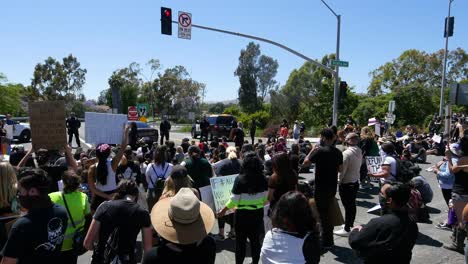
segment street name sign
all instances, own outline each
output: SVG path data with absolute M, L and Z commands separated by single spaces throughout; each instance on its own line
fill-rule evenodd
M 349 67 L 349 63 L 348 61 L 332 60 L 331 63 L 332 66 L 347 67 Z

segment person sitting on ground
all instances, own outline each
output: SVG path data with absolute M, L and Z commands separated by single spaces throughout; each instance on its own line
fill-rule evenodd
M 212 230 L 214 223 L 214 215 L 210 207 L 198 199 L 190 188 L 181 188 L 174 197 L 160 200 L 155 206 L 151 214 L 151 221 L 154 228 L 161 238 L 161 242 L 157 247 L 153 248 L 144 255 L 143 264 L 149 264 L 195 263 L 214 264 L 216 257 L 216 242 L 208 233 Z
M 261 260 L 263 264 L 290 263 L 305 263 L 312 264 L 319 263 L 320 259 L 320 245 L 318 227 L 313 213 L 306 197 L 302 194 L 296 191 L 292 191 L 282 195 L 272 213 L 272 221 L 273 229 L 268 231 L 265 237 L 261 251 Z
M 426 154 L 426 150 L 423 146 L 423 139 L 421 135 L 419 135 L 414 142 L 410 143 L 408 148 L 411 154 L 411 161 L 417 163 L 425 163 L 427 155 Z
M 202 187 L 210 185 L 210 179 L 213 175 L 213 170 L 207 159 L 201 156 L 201 152 L 199 148 L 195 146 L 191 146 L 188 151 L 190 157 L 186 161 L 185 167 L 186 167 L 188 173 L 194 182 L 194 188 L 198 189 Z
M 122 180 L 119 184 L 112 201 L 103 202 L 99 207 L 95 213 L 84 242 L 84 247 L 89 250 L 94 250 L 92 258 L 92 263 L 103 263 L 105 256 L 105 251 L 109 246 L 107 241 L 115 241 L 117 245 L 116 251 L 120 261 L 124 259 L 128 261 L 127 263 L 136 264 L 135 248 L 137 236 L 141 230 L 142 234 L 143 250 L 146 254 L 151 248 L 152 244 L 152 231 L 149 213 L 137 204 L 139 191 L 136 182 L 126 180 Z
M 411 221 L 405 208 L 410 198 L 410 186 L 400 183 L 393 183 L 383 194 L 385 201 L 385 206 L 389 208 L 391 213 L 373 219 L 366 225 L 355 227 L 349 235 L 349 243 L 352 248 L 357 251 L 366 264 L 370 263 L 395 264 L 395 263 L 408 264 L 411 262 L 412 254 L 412 250 L 415 244 L 418 234 L 418 227 L 415 222 Z
M 176 153 L 173 161 L 174 165 L 180 164 L 185 160 L 185 156 L 183 147 L 182 146 L 178 146 L 176 149 Z
M 187 173 L 187 169 L 183 166 L 179 165 L 175 165 L 172 169 L 170 176 L 166 180 L 164 185 L 164 189 L 161 196 L 159 200 L 172 197 L 176 195 L 181 188 L 190 188 L 200 200 L 200 195 L 198 191 L 194 188 L 192 188 L 192 180 Z

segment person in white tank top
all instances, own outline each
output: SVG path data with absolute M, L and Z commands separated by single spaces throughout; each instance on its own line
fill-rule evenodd
M 127 125 L 124 130 L 122 143 L 118 153 L 113 159 L 109 158 L 111 151 L 111 147 L 107 144 L 98 144 L 96 148 L 96 155 L 98 162 L 89 168 L 88 177 L 88 182 L 90 190 L 92 194 L 91 209 L 94 212 L 101 203 L 107 200 L 111 200 L 114 192 L 117 188 L 116 173 L 118 165 L 123 157 L 126 146 L 127 147 L 129 126 Z

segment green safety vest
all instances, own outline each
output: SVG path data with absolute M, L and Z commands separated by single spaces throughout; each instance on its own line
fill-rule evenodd
M 86 194 L 78 191 L 73 192 L 64 194 L 71 214 L 74 221 L 75 226 L 78 228 L 84 226 L 85 222 L 85 215 L 90 213 L 90 209 L 88 199 Z M 72 249 L 73 245 L 73 237 L 75 229 L 71 223 L 70 217 L 68 217 L 68 221 L 64 239 L 61 251 L 67 251 Z M 49 194 L 50 199 L 56 204 L 63 206 L 65 209 L 65 205 L 62 196 L 62 192 L 55 192 Z

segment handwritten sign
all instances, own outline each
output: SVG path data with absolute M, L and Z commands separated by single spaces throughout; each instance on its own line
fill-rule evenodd
M 13 140 L 13 136 L 14 126 L 12 125 L 4 125 L 4 129 L 6 130 L 6 138 L 10 140 Z
M 32 142 L 34 149 L 37 150 L 42 148 L 50 150 L 58 150 L 66 145 L 66 126 L 65 105 L 63 101 L 41 101 L 37 102 L 29 102 L 29 111 L 31 132 Z
M 381 167 L 382 163 L 382 157 L 380 156 L 367 156 L 366 159 L 366 166 L 367 164 L 368 173 L 374 174 L 372 173 L 378 173 L 382 171 Z M 372 181 L 376 181 L 380 180 L 378 178 L 370 177 L 370 180 Z
M 209 185 L 207 186 L 206 186 L 199 188 L 200 195 L 201 197 L 201 201 L 208 205 L 213 211 L 215 213 L 216 213 L 216 209 L 214 204 L 214 200 L 211 186 Z
M 102 143 L 113 144 L 119 144 L 122 142 L 123 130 L 125 124 L 127 120 L 127 116 L 122 114 L 113 114 L 103 113 L 85 112 L 85 134 L 86 142 L 92 144 L 98 144 Z
M 216 211 L 218 212 L 223 209 L 226 204 L 231 197 L 231 192 L 234 182 L 234 181 L 237 176 L 238 175 L 228 175 L 230 176 L 215 177 L 211 178 L 210 181 L 213 197 Z M 232 212 L 227 212 L 226 214 L 233 212 L 231 211 Z

